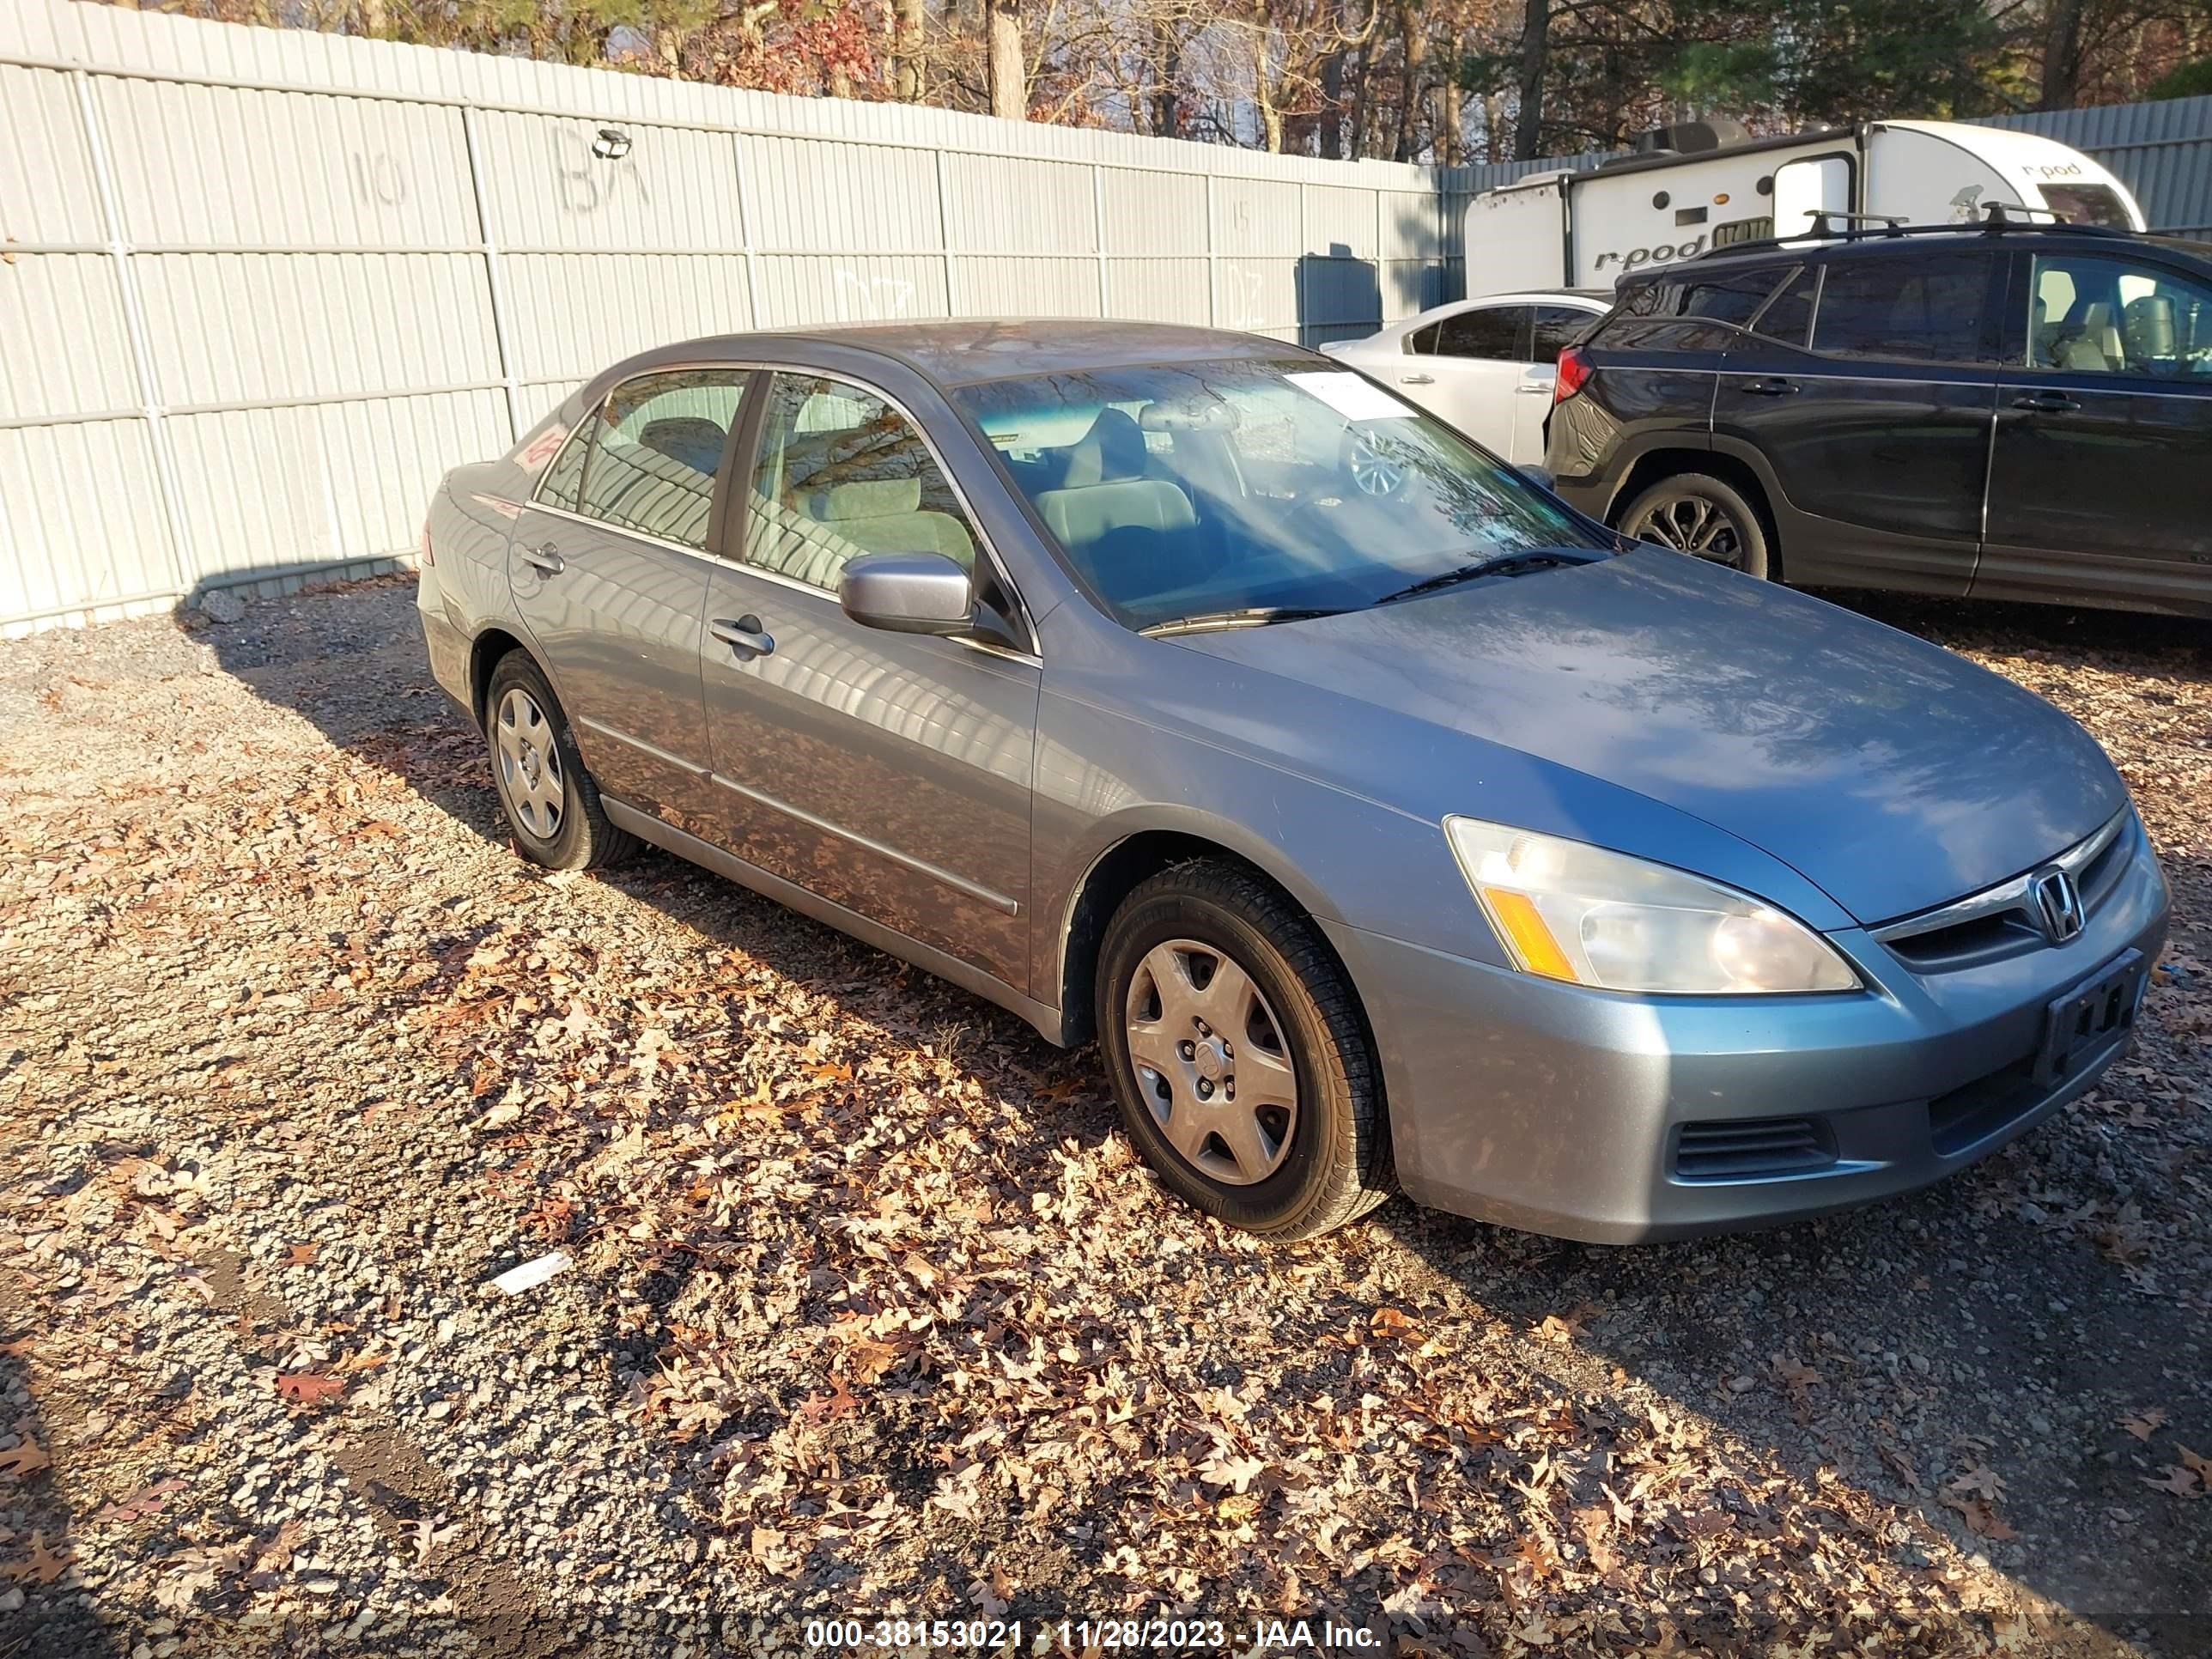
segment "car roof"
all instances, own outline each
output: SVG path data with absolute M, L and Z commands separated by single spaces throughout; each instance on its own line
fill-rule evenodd
M 739 356 L 757 355 L 766 343 L 799 342 L 862 350 L 902 362 L 941 387 L 951 388 L 998 379 L 1079 372 L 1141 363 L 1251 360 L 1307 356 L 1305 349 L 1256 335 L 1206 328 L 1116 320 L 1115 319 L 967 319 L 866 323 L 769 331 L 691 343 L 696 350 Z
M 1870 231 L 1847 238 L 1816 241 L 1808 239 L 1792 246 L 1768 239 L 1736 248 L 1715 249 L 1686 260 L 1656 265 L 1622 276 L 1621 286 L 1638 285 L 1687 270 L 1707 274 L 1760 264 L 1843 258 L 1905 257 L 1914 252 L 2008 244 L 2014 247 L 2057 248 L 2070 252 L 2118 252 L 2132 246 L 2149 247 L 2200 261 L 2212 260 L 2212 244 L 2177 237 L 2096 227 L 2019 225 L 1990 234 L 1985 227 L 1910 227 L 1898 234 Z

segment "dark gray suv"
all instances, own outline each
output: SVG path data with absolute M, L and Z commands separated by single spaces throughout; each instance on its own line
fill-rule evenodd
M 1613 311 L 1559 362 L 1547 462 L 1565 499 L 1624 531 L 1775 580 L 2212 616 L 2212 246 L 2086 227 L 2014 224 L 1857 231 L 1829 239 L 1729 250 L 1625 280 Z

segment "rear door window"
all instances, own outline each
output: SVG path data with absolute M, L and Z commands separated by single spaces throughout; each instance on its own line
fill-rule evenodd
M 750 374 L 738 368 L 670 370 L 636 377 L 617 387 L 594 416 L 597 432 L 575 510 L 610 525 L 694 549 L 703 549 L 708 538 L 714 485 Z
M 1446 319 L 1441 323 L 1436 353 L 1442 356 L 1505 362 L 1522 361 L 1522 339 L 1530 309 L 1528 306 L 1501 306 L 1472 309 Z
M 570 511 L 575 510 L 597 415 L 597 410 L 579 422 L 561 448 L 540 483 L 535 499 L 543 504 Z
M 1766 266 L 1708 279 L 1686 282 L 1682 286 L 1680 315 L 1705 318 L 1741 326 L 1748 324 L 1774 292 L 1784 273 L 1778 267 Z
M 1794 347 L 1803 348 L 1807 343 L 1819 287 L 1819 270 L 1809 266 L 1798 270 L 1757 319 L 1752 328 L 1754 333 Z
M 1813 349 L 1826 355 L 1924 363 L 1977 364 L 1990 360 L 1986 337 L 1992 260 L 1984 253 L 1953 252 L 1914 256 L 1835 260 L 1829 264 L 1814 326 Z

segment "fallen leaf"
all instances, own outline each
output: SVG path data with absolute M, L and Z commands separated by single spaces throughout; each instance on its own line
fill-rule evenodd
M 56 1553 L 46 1545 L 43 1531 L 33 1531 L 30 1554 L 27 1559 L 0 1565 L 0 1572 L 18 1579 L 27 1577 L 42 1584 L 52 1583 L 66 1571 L 74 1558 L 75 1551 L 66 1547 Z
M 2212 1486 L 2212 1460 L 2195 1453 L 2191 1449 L 2177 1443 L 2176 1448 L 2185 1466 L 2205 1481 L 2208 1486 Z
M 1244 1492 L 1251 1481 L 1264 1472 L 1267 1466 L 1261 1459 L 1235 1456 L 1218 1451 L 1198 1472 L 1200 1480 L 1211 1485 L 1231 1486 L 1237 1494 Z
M 275 1382 L 280 1396 L 301 1405 L 312 1407 L 342 1394 L 346 1385 L 342 1377 L 308 1372 L 279 1374 Z
M 450 1539 L 459 1528 L 449 1523 L 447 1515 L 441 1513 L 434 1517 L 418 1517 L 406 1523 L 405 1532 L 415 1550 L 415 1565 L 418 1567 L 425 1564 L 434 1549 Z
M 2163 1479 L 2142 1477 L 2145 1484 L 2153 1488 L 2182 1497 L 2193 1498 L 2203 1495 L 2204 1485 L 2197 1472 L 2182 1465 L 2166 1466 Z
M 1947 1490 L 1941 1501 L 1960 1514 L 1970 1529 L 1978 1535 L 1999 1541 L 2017 1538 L 2017 1532 L 1997 1516 L 1987 1500 L 1981 1497 L 1962 1497 L 1953 1495 Z
M 1961 1497 L 1974 1495 L 1993 1501 L 2002 1496 L 2004 1481 L 1995 1472 L 1984 1466 L 1977 1466 L 1948 1483 L 1944 1490 L 1951 1495 Z
M 319 1248 L 319 1241 L 303 1243 L 295 1243 L 289 1247 L 285 1265 L 289 1267 L 310 1266 L 314 1261 Z
M 0 1451 L 0 1474 L 14 1474 L 19 1478 L 51 1466 L 51 1459 L 36 1441 L 27 1436 L 16 1447 Z
M 94 1514 L 94 1521 L 128 1522 L 160 1511 L 170 1496 L 185 1489 L 185 1483 L 180 1479 L 173 1478 L 148 1486 L 129 1498 L 106 1505 Z
M 2167 1420 L 2167 1413 L 2162 1407 L 2152 1407 L 2142 1409 L 2121 1419 L 2120 1425 L 2125 1431 L 2147 1443 L 2156 1430 Z

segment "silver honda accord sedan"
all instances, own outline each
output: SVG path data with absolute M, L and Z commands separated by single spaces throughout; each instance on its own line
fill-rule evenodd
M 1979 1158 L 2083 1093 L 2124 1049 L 2167 925 L 2167 886 L 2115 769 L 2077 725 L 2028 692 L 1954 655 L 1819 600 L 1616 536 L 1389 392 L 1314 353 L 1239 334 L 1127 324 L 947 322 L 717 337 L 641 354 L 597 376 L 503 459 L 456 469 L 435 495 L 422 544 L 419 606 L 434 675 L 483 732 L 514 843 L 545 866 L 608 865 L 650 842 L 1012 1009 L 1056 1044 L 1096 1040 L 1129 1133 L 1170 1189 L 1226 1222 L 1280 1238 L 1340 1225 L 1401 1188 L 1423 1204 L 1571 1238 L 1629 1242 L 1799 1218 L 1918 1187 Z

